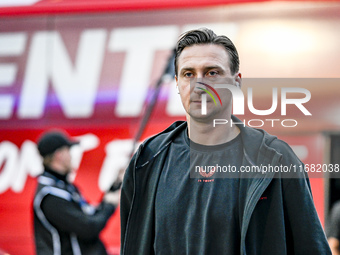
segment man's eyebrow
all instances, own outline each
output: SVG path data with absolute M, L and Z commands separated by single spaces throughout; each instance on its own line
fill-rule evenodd
M 206 70 L 213 69 L 217 69 L 223 71 L 224 71 L 224 68 L 220 66 L 216 65 L 217 66 L 208 66 L 203 69 Z
M 214 69 L 218 69 L 219 70 L 224 71 L 224 68 L 220 66 L 216 65 L 214 66 L 210 66 L 204 67 L 204 70 Z M 191 71 L 195 70 L 195 68 L 189 67 L 184 67 L 180 69 L 180 72 L 187 71 Z
M 184 67 L 180 69 L 181 72 L 186 71 L 192 71 L 195 69 L 191 67 Z

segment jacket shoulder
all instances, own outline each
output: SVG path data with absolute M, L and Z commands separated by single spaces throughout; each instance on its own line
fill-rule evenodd
M 271 149 L 273 149 L 278 153 L 284 156 L 288 156 L 293 157 L 299 160 L 297 156 L 289 144 L 283 140 L 279 139 L 277 136 L 269 134 L 267 131 L 260 129 L 248 128 L 248 133 L 252 133 L 252 136 L 255 140 L 257 136 L 258 138 L 256 139 L 261 140 L 262 138 L 262 144 L 267 147 Z
M 72 194 L 68 191 L 62 188 L 52 185 L 42 185 L 40 189 L 38 190 L 36 194 L 35 199 L 42 200 L 47 196 L 49 195 L 58 198 L 60 198 L 69 201 L 73 200 L 72 199 Z
M 294 159 L 301 164 L 303 163 L 301 161 L 293 150 L 291 146 L 286 143 L 286 142 L 282 140 L 277 138 L 277 139 L 271 141 L 269 145 L 271 147 L 275 149 L 278 153 L 282 154 L 283 158 L 283 160 L 286 158 Z
M 163 131 L 155 135 L 150 137 L 143 142 L 140 146 L 138 150 L 139 150 L 142 157 L 145 158 L 149 158 L 155 155 L 160 152 L 163 148 L 167 147 L 177 135 L 187 127 L 187 123 L 184 121 L 176 121 Z

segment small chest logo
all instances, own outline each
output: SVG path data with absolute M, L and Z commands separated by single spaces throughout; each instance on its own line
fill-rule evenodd
M 214 175 L 215 171 L 216 171 L 216 167 L 206 167 L 204 168 L 200 167 L 199 172 L 199 174 L 205 178 L 208 178 Z

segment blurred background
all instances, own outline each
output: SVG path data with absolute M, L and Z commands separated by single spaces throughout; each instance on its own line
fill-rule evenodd
M 275 125 L 268 121 L 260 127 L 288 142 L 303 162 L 307 164 L 339 164 L 340 148 L 340 1 L 279 1 L 213 0 L 183 1 L 129 0 L 123 1 L 105 0 L 0 0 L 0 249 L 10 254 L 34 254 L 31 205 L 36 185 L 36 176 L 42 172 L 41 160 L 36 149 L 36 140 L 43 131 L 50 128 L 62 128 L 82 142 L 72 151 L 74 167 L 78 170 L 74 179 L 85 196 L 91 203 L 97 203 L 105 190 L 111 186 L 121 168 L 125 168 L 133 150 L 134 143 L 163 130 L 174 121 L 185 119 L 181 103 L 175 89 L 172 67 L 163 74 L 171 58 L 173 49 L 179 35 L 192 28 L 209 27 L 219 34 L 227 35 L 237 47 L 240 57 L 244 94 L 250 86 L 253 90 L 253 104 L 256 109 L 269 109 L 272 104 L 272 90 L 278 88 L 278 108 L 269 116 L 256 116 L 246 110 L 245 115 L 237 117 L 246 122 L 253 119 L 276 119 Z M 326 173 L 312 176 L 311 181 L 314 199 L 322 224 L 326 222 L 329 210 L 334 202 L 340 198 L 340 183 L 334 174 Z M 311 94 L 311 99 L 304 105 L 312 115 L 307 117 L 295 105 L 289 105 L 285 117 L 281 112 L 281 90 L 286 87 L 298 87 L 307 89 Z M 119 224 L 119 214 L 118 209 L 101 235 L 111 254 L 119 254 L 120 233 Z M 287 119 L 294 119 L 298 125 L 286 128 L 281 122 Z M 289 98 L 302 96 L 292 93 Z M 153 109 L 147 106 L 155 102 Z M 249 125 L 259 125 L 252 121 Z

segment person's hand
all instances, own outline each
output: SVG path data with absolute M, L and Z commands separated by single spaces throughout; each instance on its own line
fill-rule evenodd
M 121 170 L 120 168 L 117 178 L 110 188 L 109 192 L 110 191 L 113 192 L 120 189 L 123 181 L 123 179 L 125 172 L 125 168 L 122 168 Z
M 120 198 L 120 189 L 115 191 L 114 192 L 110 191 L 105 194 L 103 198 L 104 202 L 112 204 L 116 206 L 119 204 Z
M 103 198 L 104 202 L 110 203 L 116 206 L 117 206 L 120 200 L 120 197 L 121 187 L 125 171 L 125 169 L 120 169 L 118 176 L 116 180 L 111 187 L 109 191 L 105 194 Z
M 339 255 L 340 253 L 339 246 L 340 248 L 340 243 L 338 239 L 334 237 L 329 237 L 328 240 L 328 242 L 332 252 L 332 255 Z

